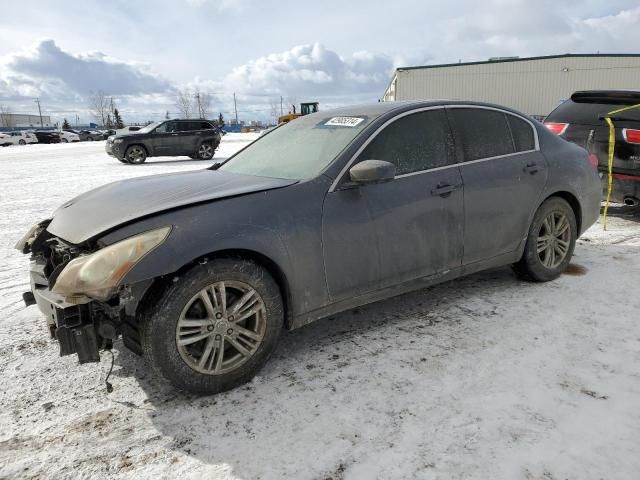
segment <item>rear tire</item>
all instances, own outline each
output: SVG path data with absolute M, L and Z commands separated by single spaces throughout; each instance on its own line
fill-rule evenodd
M 65 138 L 63 139 L 62 140 L 63 143 L 68 143 L 68 139 Z
M 26 145 L 26 141 L 24 139 L 20 139 L 19 141 L 19 145 Z
M 203 160 L 209 160 L 213 158 L 215 152 L 215 148 L 212 143 L 207 142 L 200 145 L 196 154 L 198 159 Z
M 144 357 L 153 370 L 180 390 L 197 394 L 213 394 L 234 388 L 250 380 L 266 362 L 274 350 L 283 326 L 284 314 L 282 299 L 278 286 L 266 270 L 249 260 L 228 258 L 197 265 L 170 285 L 143 316 L 141 332 L 141 341 Z
M 545 282 L 557 278 L 569 266 L 577 237 L 577 226 L 574 212 L 570 205 L 563 199 L 559 197 L 551 197 L 540 206 L 534 217 L 529 230 L 522 258 L 512 267 L 518 276 L 528 281 Z
M 145 162 L 147 157 L 146 151 L 143 146 L 137 145 L 132 145 L 126 149 L 124 157 L 126 163 L 135 164 L 141 164 Z

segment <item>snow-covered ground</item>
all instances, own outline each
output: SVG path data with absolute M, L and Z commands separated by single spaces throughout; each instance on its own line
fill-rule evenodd
M 140 358 L 117 345 L 112 394 L 106 394 L 103 382 L 109 362 L 77 366 L 74 357 L 60 358 L 36 307 L 23 308 L 20 295 L 27 287 L 27 259 L 10 248 L 32 222 L 47 216 L 59 203 L 88 189 L 113 180 L 155 173 L 203 168 L 203 162 L 180 159 L 151 159 L 143 166 L 126 166 L 105 155 L 102 143 L 0 148 L 0 247 L 3 259 L 0 272 L 0 478 L 51 478 L 396 479 L 633 479 L 640 473 L 640 273 L 640 213 L 621 207 L 613 208 L 607 233 L 599 222 L 578 241 L 571 273 L 545 285 L 519 282 L 508 268 L 493 270 L 335 316 L 284 335 L 275 355 L 251 384 L 207 399 L 180 395 L 156 380 Z M 249 136 L 227 134 L 217 157 L 225 157 L 244 145 Z

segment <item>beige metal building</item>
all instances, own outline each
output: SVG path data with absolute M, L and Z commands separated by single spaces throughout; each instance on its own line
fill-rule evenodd
M 588 89 L 640 89 L 640 54 L 567 54 L 561 55 L 525 58 L 511 57 L 490 59 L 490 61 L 397 68 L 383 97 L 384 101 L 428 99 L 475 100 L 499 104 L 510 107 L 536 117 L 546 116 L 561 102 L 569 97 L 574 91 Z

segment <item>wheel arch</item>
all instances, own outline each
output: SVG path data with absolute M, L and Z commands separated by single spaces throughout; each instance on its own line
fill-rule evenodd
M 133 142 L 130 144 L 128 144 L 124 150 L 125 155 L 126 151 L 130 148 L 135 146 L 139 146 L 143 148 L 145 150 L 147 157 L 148 157 L 152 156 L 150 148 L 142 142 Z
M 580 202 L 576 196 L 570 192 L 562 190 L 548 195 L 540 204 L 541 205 L 550 198 L 554 197 L 558 197 L 564 199 L 569 204 L 572 209 L 574 213 L 578 232 L 578 236 L 582 231 L 582 208 Z
M 266 270 L 275 280 L 280 290 L 282 296 L 284 311 L 284 322 L 287 329 L 291 329 L 292 325 L 291 291 L 288 280 L 283 270 L 277 263 L 267 256 L 254 250 L 233 248 L 214 251 L 200 256 L 190 261 L 174 272 L 155 279 L 138 303 L 138 307 L 143 313 L 148 306 L 154 304 L 168 287 L 176 276 L 179 276 L 192 268 L 196 265 L 212 261 L 221 258 L 239 258 L 252 261 Z

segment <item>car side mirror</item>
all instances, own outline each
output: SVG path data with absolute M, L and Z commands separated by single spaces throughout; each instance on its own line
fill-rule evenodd
M 379 160 L 365 160 L 350 168 L 349 172 L 350 178 L 352 182 L 359 185 L 389 182 L 395 178 L 396 166 L 390 162 Z

